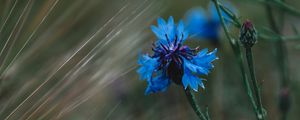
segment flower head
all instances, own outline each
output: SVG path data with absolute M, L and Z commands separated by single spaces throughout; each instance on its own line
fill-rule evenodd
M 249 48 L 251 48 L 257 41 L 257 34 L 256 30 L 254 26 L 250 20 L 246 20 L 243 24 L 240 30 L 240 40 L 244 47 Z
M 164 21 L 161 17 L 157 19 L 158 26 L 151 26 L 152 30 L 157 37 L 157 41 L 153 45 L 152 51 L 153 49 L 154 54 L 152 55 L 145 54 L 140 57 L 138 63 L 140 67 L 137 72 L 140 74 L 142 80 L 147 80 L 148 86 L 145 92 L 145 94 L 160 92 L 165 91 L 172 82 L 173 82 L 179 85 L 183 85 L 186 90 L 189 87 L 197 92 L 199 84 L 203 89 L 204 87 L 202 80 L 195 75 L 207 75 L 213 67 L 211 62 L 218 58 L 215 56 L 216 50 L 212 52 L 208 53 L 208 49 L 205 49 L 197 53 L 198 48 L 192 49 L 187 46 L 183 44 L 188 37 L 188 33 L 185 28 L 183 22 L 181 21 L 176 25 L 174 21 L 173 17 L 169 17 L 168 22 Z
M 185 16 L 186 18 L 187 29 L 189 33 L 190 33 L 192 37 L 209 39 L 210 40 L 214 41 L 218 41 L 219 37 L 219 33 L 221 26 L 221 20 L 220 20 L 216 9 L 214 5 L 214 3 L 210 2 L 208 11 L 206 11 L 202 8 L 201 7 L 197 7 L 193 8 L 187 12 Z M 229 24 L 230 18 L 224 11 L 221 11 L 222 16 L 225 18 L 225 24 Z M 224 6 L 228 8 L 230 10 L 234 12 L 236 11 L 234 7 L 230 4 L 228 3 L 224 3 Z

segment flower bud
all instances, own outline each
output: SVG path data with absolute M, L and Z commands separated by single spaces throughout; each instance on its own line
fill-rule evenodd
M 279 107 L 282 113 L 287 113 L 290 108 L 291 104 L 291 100 L 289 90 L 288 88 L 283 88 L 280 90 L 279 99 Z
M 251 21 L 247 20 L 243 23 L 243 24 L 240 30 L 240 41 L 245 48 L 250 48 L 256 43 L 257 39 L 257 33 Z

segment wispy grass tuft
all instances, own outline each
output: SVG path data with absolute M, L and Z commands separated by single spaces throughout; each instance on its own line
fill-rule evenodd
M 0 104 L 1 108 L 0 115 L 0 119 L 72 119 L 76 118 L 89 119 L 95 119 L 100 117 L 97 114 L 105 102 L 103 97 L 109 94 L 106 90 L 108 85 L 115 84 L 120 81 L 123 76 L 129 73 L 134 72 L 136 65 L 135 59 L 140 47 L 148 38 L 148 32 L 145 32 L 152 21 L 162 11 L 160 2 L 147 0 L 142 1 L 136 0 L 116 1 L 118 0 L 111 1 L 105 0 L 101 1 L 95 0 L 51 0 L 43 1 L 31 0 L 27 1 L 13 0 L 6 0 L 1 6 L 4 12 L 1 13 L 1 55 L 1 64 L 0 71 L 1 83 Z M 108 117 L 104 115 L 100 118 L 108 118 L 113 114 L 114 108 Z M 117 101 L 115 109 L 121 104 L 121 101 Z

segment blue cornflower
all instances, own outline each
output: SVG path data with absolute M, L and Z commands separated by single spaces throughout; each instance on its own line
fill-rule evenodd
M 221 26 L 221 20 L 220 20 L 216 9 L 214 5 L 215 4 L 211 2 L 210 1 L 208 13 L 203 9 L 201 7 L 197 7 L 193 8 L 186 13 L 185 18 L 185 24 L 186 22 L 188 32 L 191 34 L 191 37 L 201 38 L 208 39 L 214 41 L 218 41 L 219 37 L 219 34 Z M 223 11 L 221 11 L 222 16 L 225 18 L 225 24 L 227 24 L 227 26 L 230 22 L 230 17 Z M 230 10 L 234 12 L 237 10 L 229 3 L 224 3 L 224 6 L 228 8 Z
M 153 45 L 152 51 L 153 49 L 154 54 L 152 55 L 145 54 L 140 56 L 138 63 L 140 67 L 137 72 L 140 74 L 140 79 L 147 80 L 148 85 L 145 94 L 160 92 L 165 91 L 172 82 L 173 82 L 179 85 L 183 85 L 186 90 L 189 87 L 195 91 L 198 91 L 198 86 L 204 88 L 203 80 L 196 75 L 207 75 L 213 67 L 212 62 L 217 59 L 216 55 L 216 49 L 209 53 L 207 48 L 197 53 L 198 49 L 191 49 L 187 46 L 183 44 L 188 37 L 188 33 L 184 26 L 184 24 L 182 20 L 176 25 L 172 16 L 170 16 L 167 22 L 161 18 L 157 19 L 158 26 L 151 26 L 152 30 L 157 37 L 157 41 Z

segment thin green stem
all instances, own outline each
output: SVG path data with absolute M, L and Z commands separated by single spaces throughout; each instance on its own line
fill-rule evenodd
M 287 88 L 288 86 L 289 78 L 290 80 L 288 73 L 289 73 L 288 68 L 288 57 L 286 56 L 287 54 L 287 49 L 285 45 L 282 37 L 280 36 L 279 35 L 279 40 L 275 43 L 277 50 L 276 48 L 277 55 L 276 53 L 277 61 L 277 62 L 279 66 L 281 77 L 280 82 L 281 80 L 281 86 L 280 84 L 281 89 L 283 88 Z M 280 35 L 282 27 L 278 27 L 280 26 L 276 24 L 275 17 L 273 14 L 272 10 L 270 6 L 271 5 L 266 5 L 267 15 L 268 13 L 268 19 L 272 28 L 276 33 Z M 282 120 L 285 120 L 287 117 L 287 113 L 289 112 L 282 112 Z M 284 19 L 282 18 L 280 22 L 283 24 Z M 285 1 L 281 1 L 279 2 L 283 2 Z M 284 14 L 283 10 L 282 13 L 283 14 Z
M 258 34 L 258 37 L 264 39 L 272 41 L 294 41 L 292 40 L 297 41 L 299 41 L 300 39 L 300 34 L 293 35 L 289 36 L 280 36 L 275 34 L 274 36 L 270 36 L 263 34 Z
M 284 41 L 299 40 L 300 40 L 300 34 L 297 33 L 296 35 L 282 36 L 278 34 L 274 35 L 271 36 L 260 33 L 259 35 L 258 33 L 258 37 L 266 40 L 275 41 L 280 41 L 280 40 Z M 235 27 L 240 28 L 241 26 L 241 22 L 240 22 L 238 17 L 233 13 L 222 5 L 220 3 L 219 6 L 230 18 L 231 20 L 232 18 L 232 22 Z M 268 13 L 269 16 L 272 15 Z M 276 27 L 274 26 L 272 25 L 272 27 Z M 270 9 L 272 8 L 267 8 Z
M 185 92 L 187 98 L 194 111 L 197 115 L 200 120 L 206 120 L 208 119 L 204 116 L 206 115 L 202 113 L 200 108 L 196 102 L 195 96 L 192 94 L 190 89 L 186 89 Z
M 232 18 L 232 24 L 233 22 L 235 26 L 239 28 L 243 25 L 241 24 L 238 17 L 232 12 L 227 8 L 225 7 L 221 4 L 219 4 L 219 8 L 220 6 L 221 10 L 225 12 L 225 14 L 227 14 L 230 18 L 231 20 Z
M 264 120 L 264 112 L 262 103 L 261 98 L 260 88 L 259 87 L 256 79 L 255 70 L 253 63 L 253 56 L 251 48 L 246 48 L 246 55 L 249 69 L 252 81 L 253 87 L 254 87 L 254 91 L 256 96 L 256 100 L 258 105 L 259 114 L 258 118 L 261 120 Z
M 253 96 L 252 90 L 248 81 L 248 79 L 245 69 L 243 65 L 243 60 L 244 62 L 242 55 L 240 51 L 240 49 L 236 49 L 238 50 L 235 50 L 236 58 L 240 68 L 242 74 L 243 82 L 245 89 L 247 92 L 248 98 L 249 98 L 252 105 L 253 110 L 258 117 L 259 114 L 257 110 L 257 106 L 255 100 Z
M 209 115 L 208 108 L 207 106 L 206 109 L 206 116 L 207 120 L 211 120 Z
M 287 11 L 285 12 L 293 15 L 294 15 L 298 17 L 300 17 L 300 12 L 297 8 L 293 7 L 288 4 L 287 5 L 284 1 L 276 0 L 255 0 L 257 1 L 265 4 L 271 6 L 271 5 L 276 7 L 282 10 Z
M 230 42 L 231 47 L 234 48 L 233 46 L 237 45 L 236 44 L 236 43 L 232 37 L 230 36 L 229 31 L 225 23 L 224 18 L 221 13 L 221 11 L 219 7 L 219 4 L 217 0 L 212 0 L 214 3 L 217 10 L 218 15 L 221 21 L 221 23 L 223 27 L 223 29 L 225 33 L 226 37 Z
M 219 4 L 217 0 L 211 0 L 214 2 L 216 9 L 218 13 L 218 15 L 221 21 L 221 24 L 225 33 L 226 37 L 229 41 L 230 44 L 232 48 L 236 59 L 239 66 L 241 72 L 245 90 L 246 90 L 249 100 L 251 103 L 254 111 L 257 117 L 258 117 L 258 114 L 256 102 L 255 102 L 252 91 L 249 84 L 248 79 L 246 74 L 245 69 L 243 65 L 243 59 L 239 45 L 236 43 L 234 39 L 230 36 L 227 26 L 226 27 L 224 19 L 221 13 L 220 6 L 222 6 L 223 5 Z M 223 10 L 226 10 L 225 13 L 227 10 L 227 14 L 231 13 L 230 12 L 223 7 Z M 237 17 L 233 14 L 229 14 L 231 15 L 236 18 Z M 234 20 L 238 22 L 238 25 L 240 25 L 240 24 L 238 20 Z
M 288 83 L 289 79 L 287 64 L 287 55 L 286 57 L 287 49 L 285 45 L 284 46 L 283 38 L 281 36 L 277 36 L 278 40 L 276 43 L 277 48 L 277 53 L 278 63 L 281 71 L 281 80 L 282 86 L 287 86 L 287 81 Z M 268 15 L 268 19 L 273 30 L 278 34 L 280 34 L 280 30 L 276 23 L 274 19 L 275 18 L 272 11 L 271 7 L 268 5 L 267 4 L 266 8 Z

